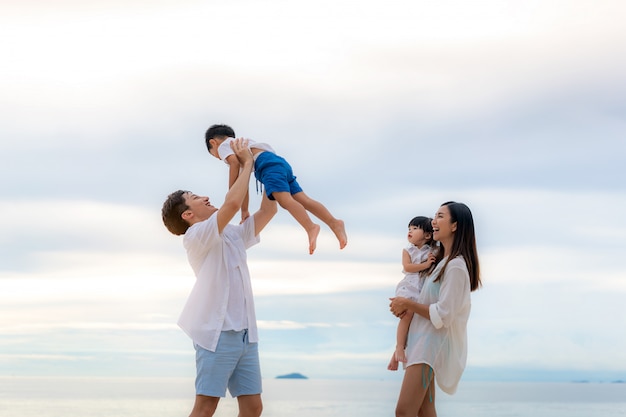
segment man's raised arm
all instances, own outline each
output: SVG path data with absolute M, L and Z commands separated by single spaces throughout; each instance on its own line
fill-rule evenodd
M 258 235 L 274 216 L 277 212 L 277 202 L 271 200 L 270 201 L 265 192 L 263 195 L 260 207 L 258 211 L 254 213 L 255 231 L 255 236 Z

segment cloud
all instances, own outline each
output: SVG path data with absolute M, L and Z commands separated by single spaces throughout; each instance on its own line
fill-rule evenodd
M 125 372 L 141 357 L 157 360 L 171 374 L 184 374 L 176 352 L 186 352 L 190 343 L 174 324 L 194 280 L 179 238 L 169 235 L 161 223 L 159 209 L 167 193 L 181 187 L 209 195 L 218 205 L 226 190 L 227 169 L 207 156 L 201 135 L 211 122 L 228 122 L 242 135 L 269 142 L 291 162 L 305 191 L 347 222 L 349 245 L 342 252 L 330 230 L 323 227 L 315 256 L 308 256 L 305 232 L 282 209 L 249 253 L 267 369 L 291 371 L 297 363 L 309 373 L 375 375 L 384 370 L 394 343 L 396 320 L 388 311 L 388 298 L 401 276 L 400 257 L 409 218 L 432 214 L 444 200 L 465 201 L 474 213 L 485 286 L 473 295 L 470 363 L 488 366 L 607 367 L 623 362 L 620 308 L 625 288 L 622 258 L 626 225 L 619 214 L 625 211 L 623 162 L 626 157 L 622 101 L 626 60 L 614 51 L 624 50 L 623 5 L 613 1 L 590 5 L 587 1 L 527 2 L 364 2 L 356 10 L 350 2 L 284 3 L 170 1 L 90 2 L 42 2 L 29 0 L 2 6 L 0 34 L 13 42 L 2 43 L 0 175 L 2 179 L 0 278 L 0 344 L 19 360 L 10 369 L 19 373 L 29 356 L 55 372 Z M 90 371 L 54 365 L 54 357 L 90 358 Z M 267 27 L 280 6 L 281 24 Z M 252 207 L 258 206 L 259 196 L 252 193 Z
M 614 255 L 590 254 L 584 247 L 574 248 L 566 248 L 550 246 L 534 246 L 487 250 L 481 254 L 482 275 L 487 283 L 511 283 L 527 285 L 548 284 L 558 282 L 574 286 L 579 286 L 583 289 L 599 289 L 617 291 L 626 291 L 626 282 L 622 279 L 623 273 L 621 266 L 609 259 Z M 602 280 L 590 280 L 590 276 L 602 275 Z

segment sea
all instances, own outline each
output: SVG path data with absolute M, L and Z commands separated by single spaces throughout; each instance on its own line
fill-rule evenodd
M 184 417 L 189 415 L 194 401 L 193 380 L 188 378 L 93 378 L 71 377 L 0 377 L 0 417 Z M 562 383 L 540 382 L 495 382 L 461 381 L 457 393 L 452 396 L 436 391 L 437 412 L 440 417 L 490 417 L 611 417 L 626 416 L 626 383 L 614 382 L 599 383 L 581 382 Z M 393 417 L 396 402 L 401 382 L 393 380 L 370 380 L 266 379 L 264 383 L 263 401 L 264 405 L 263 417 Z M 237 417 L 237 400 L 227 396 L 221 400 L 215 417 Z

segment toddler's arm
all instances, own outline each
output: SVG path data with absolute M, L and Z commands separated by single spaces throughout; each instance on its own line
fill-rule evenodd
M 405 273 L 415 273 L 424 271 L 431 267 L 435 260 L 435 256 L 430 252 L 426 261 L 417 264 L 415 263 L 411 263 L 410 255 L 406 249 L 403 249 L 402 258 L 402 262 Z

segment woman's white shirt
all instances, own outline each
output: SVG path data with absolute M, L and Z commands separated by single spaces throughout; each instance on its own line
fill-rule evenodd
M 433 368 L 437 384 L 446 393 L 453 394 L 456 390 L 460 379 L 466 365 L 467 355 L 467 324 L 471 308 L 470 287 L 469 275 L 465 261 L 461 256 L 449 261 L 441 281 L 434 281 L 446 260 L 442 260 L 427 279 L 418 297 L 417 303 L 429 305 L 430 320 L 414 313 L 409 331 L 406 350 L 407 360 L 406 366 L 422 363 L 427 364 Z

